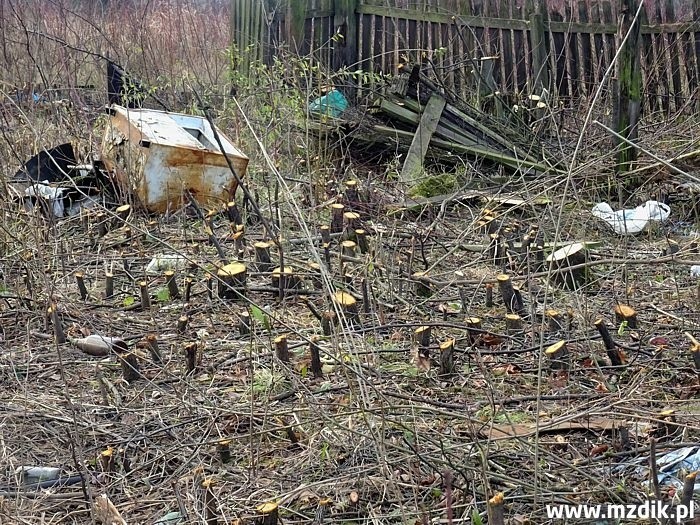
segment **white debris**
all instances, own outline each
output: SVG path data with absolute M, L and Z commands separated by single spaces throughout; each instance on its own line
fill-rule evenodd
M 694 278 L 696 278 L 700 277 L 700 265 L 692 265 L 690 268 L 690 276 Z
M 656 221 L 663 222 L 670 216 L 670 207 L 663 203 L 656 201 L 648 201 L 634 209 L 614 211 L 608 203 L 600 203 L 595 205 L 592 210 L 592 214 L 608 223 L 616 233 L 622 235 L 639 233 L 645 229 L 649 221 Z
M 183 256 L 176 254 L 161 254 L 153 258 L 146 267 L 146 273 L 153 274 L 157 274 L 167 270 L 180 270 L 188 268 L 188 260 Z
M 63 217 L 65 212 L 63 200 L 63 196 L 64 188 L 51 186 L 48 181 L 44 180 L 33 184 L 26 188 L 25 193 L 25 197 L 34 198 L 38 199 L 39 198 L 46 200 L 50 206 L 53 216 L 57 218 Z

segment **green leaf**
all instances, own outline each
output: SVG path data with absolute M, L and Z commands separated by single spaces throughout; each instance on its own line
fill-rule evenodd
M 483 522 L 479 513 L 476 509 L 472 511 L 471 517 L 471 521 L 472 525 L 483 525 Z
M 271 329 L 269 317 L 263 310 L 255 305 L 250 305 L 250 311 L 251 315 L 256 322 L 263 325 L 264 328 L 269 332 Z
M 126 296 L 123 301 L 123 303 L 124 307 L 128 307 L 134 304 L 135 302 L 135 298 L 132 296 Z
M 623 336 L 625 333 L 628 327 L 628 322 L 627 320 L 623 320 L 620 324 L 620 325 L 617 332 L 619 336 Z
M 161 302 L 165 302 L 169 301 L 170 297 L 169 291 L 168 288 L 162 288 L 157 291 L 156 297 L 157 301 Z

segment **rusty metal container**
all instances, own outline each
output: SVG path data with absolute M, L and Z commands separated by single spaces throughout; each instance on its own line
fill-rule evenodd
M 106 166 L 139 202 L 136 202 L 151 212 L 161 213 L 181 206 L 188 201 L 184 192 L 189 190 L 199 203 L 210 205 L 223 204 L 233 199 L 237 184 L 218 145 L 210 124 L 204 117 L 146 109 L 134 109 L 113 105 L 108 108 L 109 118 L 102 142 L 102 159 Z M 241 179 L 247 170 L 248 158 L 217 128 L 225 152 Z

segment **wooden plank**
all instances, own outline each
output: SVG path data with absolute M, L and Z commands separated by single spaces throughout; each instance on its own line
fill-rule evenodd
M 432 94 L 424 109 L 418 128 L 415 134 L 403 165 L 400 178 L 402 182 L 409 184 L 413 184 L 417 178 L 421 175 L 425 156 L 432 137 L 437 127 L 444 108 L 446 103 L 444 98 L 436 94 Z
M 533 93 L 541 94 L 543 89 L 550 87 L 545 34 L 544 18 L 540 7 L 530 15 L 529 25 L 530 23 L 530 40 L 532 67 L 532 84 L 531 89 Z
M 622 0 L 623 10 L 619 29 L 620 40 L 628 34 L 627 38 L 619 53 L 618 74 L 618 91 L 614 107 L 615 107 L 614 123 L 615 131 L 630 141 L 635 141 L 637 137 L 637 124 L 640 114 L 641 88 L 640 51 L 640 22 L 634 20 L 636 9 L 636 0 Z M 637 150 L 625 142 L 618 145 L 617 162 L 615 168 L 618 173 L 628 171 L 632 162 L 636 160 Z
M 357 0 L 333 0 L 334 11 L 333 22 L 334 31 L 333 54 L 333 69 L 336 71 L 344 67 L 350 67 L 355 65 L 357 61 L 358 47 L 358 22 L 356 12 Z

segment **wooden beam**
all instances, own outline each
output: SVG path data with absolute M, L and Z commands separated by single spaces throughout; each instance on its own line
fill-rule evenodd
M 433 93 L 424 108 L 418 128 L 414 136 L 402 168 L 401 177 L 401 181 L 408 184 L 413 184 L 421 174 L 426 153 L 432 137 L 437 127 L 446 103 L 445 99 L 440 95 Z
M 614 128 L 616 132 L 630 141 L 634 141 L 637 137 L 637 124 L 640 114 L 642 78 L 640 62 L 640 25 L 639 20 L 635 21 L 636 5 L 636 0 L 621 0 L 621 13 L 619 33 L 620 42 L 629 33 L 619 55 L 617 77 L 617 88 L 613 103 L 614 123 Z M 627 142 L 617 142 L 618 150 L 616 172 L 625 172 L 629 170 L 631 163 L 637 158 L 637 150 Z

